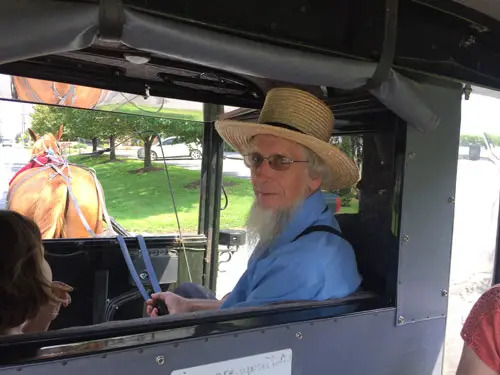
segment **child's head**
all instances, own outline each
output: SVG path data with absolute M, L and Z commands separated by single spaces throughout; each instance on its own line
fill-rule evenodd
M 0 210 L 0 333 L 23 324 L 26 320 L 34 318 L 38 313 L 41 307 L 49 302 L 52 295 L 50 287 L 51 277 L 50 269 L 44 258 L 41 234 L 37 225 L 31 220 L 13 211 L 5 210 Z

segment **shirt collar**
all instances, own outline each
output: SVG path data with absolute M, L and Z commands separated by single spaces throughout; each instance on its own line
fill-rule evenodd
M 271 245 L 269 250 L 279 247 L 294 240 L 294 239 L 308 227 L 312 225 L 320 216 L 322 212 L 326 207 L 326 203 L 323 194 L 319 189 L 303 201 L 303 202 L 296 210 L 286 228 L 283 232 Z

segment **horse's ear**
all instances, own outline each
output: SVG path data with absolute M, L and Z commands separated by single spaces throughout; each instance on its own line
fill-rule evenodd
M 55 136 L 56 140 L 58 140 L 58 141 L 62 138 L 64 127 L 64 125 L 61 125 Z
M 28 128 L 28 130 L 32 140 L 35 141 L 37 141 L 39 137 L 38 136 L 31 128 Z

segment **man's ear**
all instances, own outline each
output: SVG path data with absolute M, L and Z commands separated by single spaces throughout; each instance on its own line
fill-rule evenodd
M 28 128 L 28 131 L 32 140 L 35 141 L 37 141 L 39 138 L 37 134 L 30 128 Z
M 312 192 L 313 192 L 317 191 L 321 186 L 323 181 L 321 177 L 312 177 L 310 178 L 309 187 Z
M 58 141 L 62 138 L 64 127 L 65 126 L 61 124 L 60 127 L 55 136 L 56 140 Z

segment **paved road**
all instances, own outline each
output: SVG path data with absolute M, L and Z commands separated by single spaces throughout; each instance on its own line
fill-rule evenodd
M 489 161 L 480 161 L 460 160 L 457 179 L 455 213 L 448 311 L 444 367 L 443 375 L 455 375 L 463 344 L 460 335 L 460 331 L 473 305 L 479 297 L 491 284 L 491 278 L 494 265 L 494 254 L 496 242 L 496 230 L 498 210 L 500 181 L 500 174 L 497 166 Z
M 5 201 L 7 194 L 8 188 L 8 184 L 12 176 L 26 164 L 29 160 L 29 151 L 18 145 L 14 145 L 13 147 L 0 147 L 0 209 L 5 208 Z

